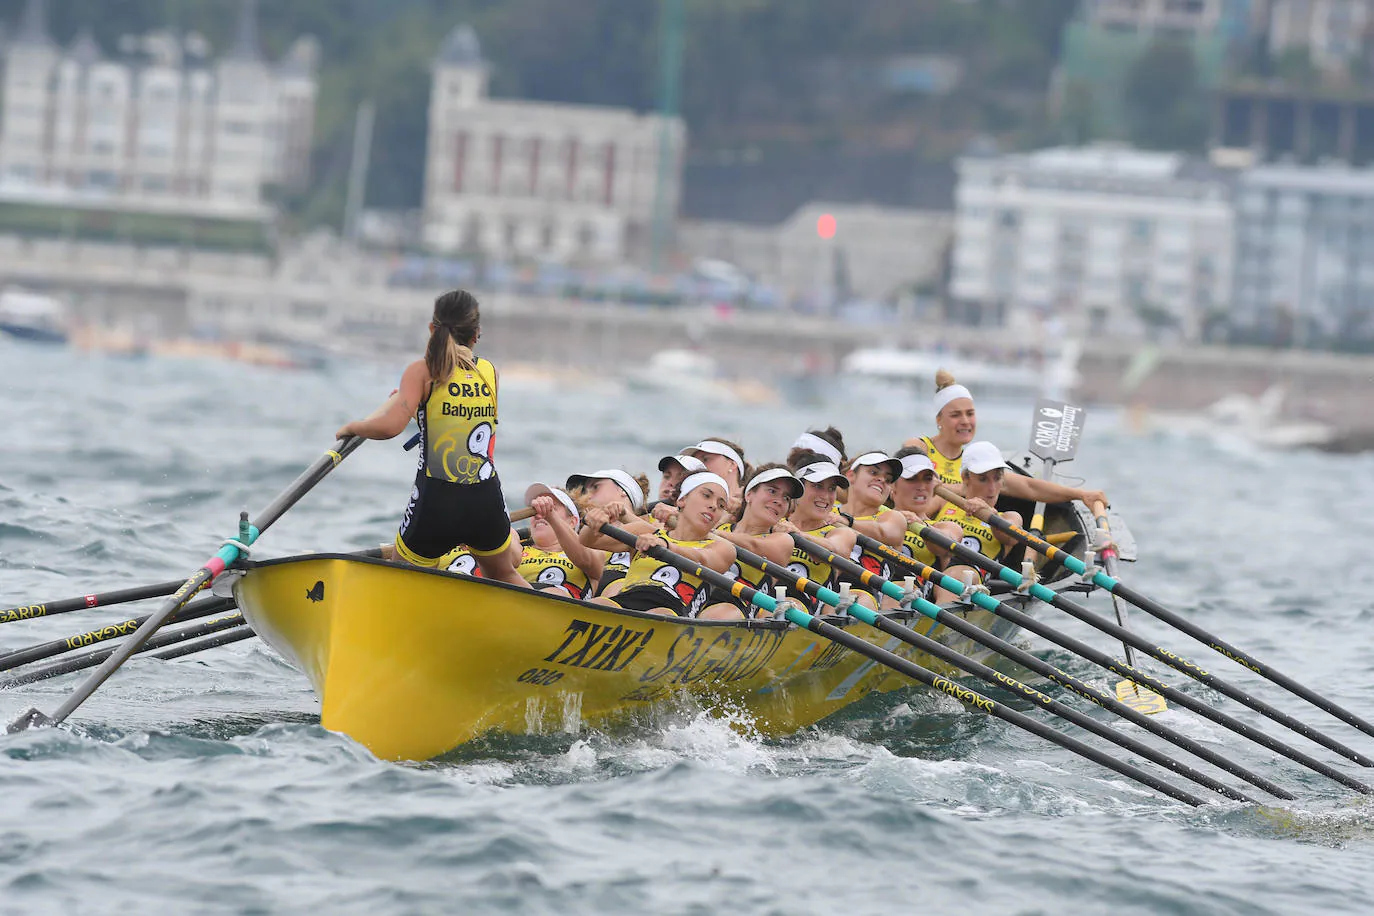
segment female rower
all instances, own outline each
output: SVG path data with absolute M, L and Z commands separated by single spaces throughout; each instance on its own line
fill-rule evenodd
M 924 452 L 914 447 L 904 447 L 893 456 L 902 462 L 903 471 L 892 487 L 892 507 L 903 516 L 907 525 L 900 552 L 950 575 L 950 553 L 946 549 L 927 543 L 920 533 L 923 526 L 930 525 L 955 541 L 961 539 L 965 533 L 956 521 L 934 521 L 946 503 L 934 494 L 937 479 L 934 464 Z M 924 581 L 922 587 L 925 597 L 936 603 L 947 603 L 955 598 L 949 591 L 935 587 L 930 581 Z M 964 572 L 967 567 L 958 567 L 952 572 Z M 969 577 L 962 580 L 972 584 L 973 578 Z
M 903 446 L 922 449 L 932 461 L 941 483 L 957 491 L 962 484 L 961 461 L 964 449 L 975 438 L 977 427 L 973 397 L 967 388 L 956 383 L 952 375 L 944 369 L 937 371 L 934 403 L 937 432 L 934 437 L 924 436 L 907 440 Z M 1006 475 L 1004 491 L 1008 497 L 1044 503 L 1066 502 L 1078 499 L 1090 507 L 1096 500 L 1109 505 L 1104 491 L 1070 487 L 1048 480 L 1016 474 Z
M 755 468 L 744 486 L 742 507 L 735 521 L 725 523 L 715 530 L 715 535 L 781 566 L 786 566 L 791 562 L 794 545 L 790 533 L 794 528 L 785 520 L 803 491 L 803 483 L 782 464 L 772 463 Z M 713 603 L 707 606 L 700 615 L 704 619 L 741 619 L 754 614 L 753 605 L 730 594 L 720 594 L 713 588 Z M 730 570 L 731 575 L 758 590 L 768 593 L 770 580 L 763 571 L 737 560 Z
M 852 518 L 851 525 L 856 533 L 872 538 L 894 549 L 902 545 L 906 529 L 906 519 L 902 514 L 887 507 L 892 487 L 902 472 L 902 462 L 879 451 L 872 451 L 860 455 L 851 461 L 845 471 L 849 486 L 843 511 Z M 864 548 L 858 560 L 869 571 L 886 578 L 891 578 L 891 567 L 880 554 Z
M 677 505 L 679 512 L 673 534 L 668 534 L 647 521 L 635 518 L 623 523 L 622 528 L 638 536 L 631 562 L 620 591 L 613 597 L 603 596 L 591 599 L 596 603 L 661 615 L 697 616 L 706 604 L 710 591 L 701 578 L 648 555 L 651 548 L 664 546 L 695 564 L 725 573 L 735 561 L 734 547 L 728 541 L 710 539 L 710 533 L 724 517 L 728 501 L 728 482 L 712 472 L 697 472 L 683 481 Z M 621 543 L 601 533 L 601 526 L 612 520 L 606 508 L 593 507 L 586 513 L 587 523 L 580 535 L 582 543 L 590 548 L 605 549 Z
M 789 466 L 794 465 L 797 458 L 807 452 L 818 454 L 838 467 L 842 467 L 846 460 L 843 436 L 837 428 L 830 426 L 823 430 L 809 430 L 800 435 L 793 444 L 785 460 Z
M 578 599 L 590 597 L 590 585 L 600 577 L 604 563 L 604 554 L 584 546 L 578 538 L 577 529 L 581 519 L 576 504 L 565 491 L 542 484 L 533 484 L 525 491 L 526 504 L 536 511 L 530 525 L 531 544 L 523 548 L 517 571 L 533 588 Z
M 391 439 L 404 430 L 413 414 L 421 431 L 419 468 L 395 542 L 397 556 L 413 565 L 432 568 L 459 543 L 468 545 L 487 578 L 528 587 L 515 568 L 511 528 L 493 458 L 499 376 L 491 361 L 473 356 L 472 348 L 481 334 L 478 300 L 465 290 L 452 290 L 436 298 L 425 355 L 405 368 L 398 390 L 371 416 L 347 423 L 336 432 L 337 438 Z
M 604 509 L 609 519 L 618 522 L 631 518 L 643 509 L 648 490 L 648 478 L 642 475 L 634 476 L 620 469 L 605 469 L 586 475 L 574 474 L 567 477 L 566 488 L 585 516 L 594 508 Z M 619 590 L 630 563 L 630 551 L 618 542 L 611 541 L 599 554 L 603 569 L 596 579 L 595 595 L 612 596 Z
M 963 544 L 991 559 L 999 558 L 1005 549 L 1017 543 L 1014 537 L 992 527 L 977 517 L 977 513 L 988 507 L 995 507 L 998 497 L 1002 491 L 1007 467 L 999 449 L 990 441 L 971 442 L 963 451 L 961 467 L 964 500 L 968 506 L 967 511 L 949 503 L 939 513 L 938 520 L 958 523 L 964 534 L 960 539 Z M 1017 512 L 1004 512 L 999 514 L 1014 525 L 1021 526 L 1021 518 Z
M 730 498 L 737 501 L 741 493 L 742 484 L 749 471 L 742 447 L 736 443 L 722 438 L 712 437 L 704 439 L 693 446 L 682 450 L 682 454 L 696 458 L 704 464 L 706 469 L 726 480 L 730 487 Z
M 822 454 L 805 450 L 798 452 L 794 450 L 789 466 L 804 485 L 802 496 L 797 500 L 788 520 L 799 535 L 820 542 L 838 556 L 852 557 L 856 543 L 856 535 L 842 516 L 835 511 L 836 495 L 841 484 L 847 484 L 848 480 L 836 465 Z M 828 563 L 795 545 L 788 566 L 795 572 L 821 585 L 835 587 L 840 578 Z M 876 610 L 878 604 L 868 592 L 859 589 L 857 599 L 866 606 Z M 809 602 L 805 595 L 789 587 L 789 596 Z
M 658 468 L 662 476 L 659 484 L 657 499 L 661 502 L 672 503 L 676 501 L 682 481 L 691 474 L 709 469 L 700 459 L 686 454 L 664 456 L 658 463 Z

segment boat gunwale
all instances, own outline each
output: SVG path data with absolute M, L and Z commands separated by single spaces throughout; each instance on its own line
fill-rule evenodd
M 564 596 L 458 572 L 400 564 L 377 557 L 361 556 L 355 553 L 325 552 L 293 555 L 262 560 L 241 560 L 229 569 L 246 575 L 255 569 L 308 561 L 339 560 L 435 576 L 503 589 L 581 608 L 589 608 L 635 619 L 686 626 L 754 630 L 787 630 L 795 626 L 783 618 L 746 618 L 742 620 L 716 620 L 670 614 L 656 614 Z M 1077 590 L 1091 592 L 1095 588 L 1071 574 L 1040 583 L 1055 592 Z M 908 609 L 895 608 L 877 612 L 882 616 L 897 620 L 913 620 L 926 616 L 920 612 Z M 840 626 L 858 622 L 851 614 L 824 614 L 808 612 L 822 621 Z M 942 610 L 957 613 L 973 612 L 981 609 L 971 603 L 958 601 L 940 606 Z M 1013 588 L 990 593 L 999 600 L 1009 600 L 1027 596 Z

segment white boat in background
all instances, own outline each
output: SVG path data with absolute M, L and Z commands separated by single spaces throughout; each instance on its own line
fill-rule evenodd
M 1200 412 L 1137 410 L 1130 412 L 1130 426 L 1135 432 L 1203 438 L 1218 442 L 1231 441 L 1268 449 L 1323 448 L 1331 446 L 1340 433 L 1333 425 L 1317 421 L 1284 419 L 1282 411 L 1286 388 L 1276 383 L 1256 398 L 1239 392 L 1226 395 Z
M 1066 397 L 1078 380 L 1077 364 L 1081 348 L 1078 342 L 1070 340 L 1056 353 L 1047 355 L 1041 364 L 1007 364 L 939 351 L 884 348 L 866 348 L 853 351 L 841 361 L 840 370 L 843 375 L 865 377 L 892 383 L 904 383 L 916 387 L 918 394 L 933 395 L 935 374 L 942 369 L 950 372 L 959 383 L 967 386 L 977 394 L 991 396 Z
M 654 353 L 644 364 L 628 369 L 621 377 L 629 389 L 659 394 L 685 395 L 722 402 L 753 404 L 773 404 L 781 398 L 777 389 L 761 381 L 723 378 L 717 360 L 702 351 L 684 349 L 668 349 Z
M 69 334 L 68 310 L 62 302 L 52 297 L 13 288 L 8 288 L 0 293 L 0 333 L 25 341 L 52 344 L 66 344 Z

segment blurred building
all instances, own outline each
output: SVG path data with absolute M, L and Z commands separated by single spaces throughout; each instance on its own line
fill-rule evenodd
M 959 161 L 950 297 L 983 322 L 1018 324 L 1033 315 L 1055 315 L 1080 322 L 1088 331 L 1127 334 L 1146 328 L 1173 328 L 1193 338 L 1213 311 L 1223 308 L 1229 294 L 1232 254 L 1231 176 L 1209 165 L 1177 154 L 1143 152 L 1113 144 L 1077 148 L 1055 148 L 1021 155 L 965 157 Z
M 234 46 L 216 60 L 201 37 L 163 32 L 126 37 L 114 51 L 101 48 L 87 30 L 63 48 L 48 33 L 44 0 L 29 0 L 20 27 L 4 50 L 3 125 L 0 129 L 0 198 L 15 216 L 15 207 L 50 207 L 218 218 L 261 218 L 272 211 L 263 204 L 265 186 L 302 187 L 308 180 L 318 57 L 314 39 L 301 39 L 278 64 L 265 59 L 258 44 L 254 1 L 242 0 Z
M 718 259 L 738 266 L 758 281 L 795 297 L 823 291 L 828 299 L 890 300 L 917 290 L 935 292 L 943 284 L 954 216 L 950 212 L 875 206 L 811 202 L 779 224 L 763 226 L 721 221 L 684 222 L 679 229 L 679 247 L 692 257 Z
M 640 256 L 647 247 L 656 207 L 673 219 L 679 204 L 685 131 L 682 121 L 624 109 L 489 98 L 488 67 L 473 29 L 462 25 L 447 37 L 433 67 L 423 208 L 425 245 L 439 252 L 480 252 L 506 259 L 525 257 L 570 261 L 609 262 Z
M 1254 21 L 1254 0 L 1085 0 L 1082 10 L 1083 18 L 1091 24 L 1119 31 L 1156 33 L 1170 35 L 1220 33 L 1229 40 L 1239 40 L 1249 33 Z
M 1356 170 L 1343 166 L 1306 167 L 1294 165 L 1273 165 L 1254 168 L 1241 175 L 1236 195 L 1236 271 L 1230 321 L 1232 335 L 1240 339 L 1282 344 L 1328 344 L 1342 340 L 1374 340 L 1374 170 Z
M 1369 0 L 1268 0 L 1267 43 L 1270 54 L 1277 58 L 1289 52 L 1304 52 L 1317 71 L 1329 74 L 1343 74 L 1368 47 L 1369 29 L 1374 23 L 1374 11 Z

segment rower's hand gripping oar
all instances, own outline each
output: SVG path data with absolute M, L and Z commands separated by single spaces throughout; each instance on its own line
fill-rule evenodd
M 781 604 L 774 598 L 743 583 L 685 558 L 662 545 L 648 549 L 647 554 L 759 608 L 775 613 L 781 609 L 788 622 L 835 642 L 861 655 L 942 692 L 965 704 L 1031 732 L 1172 798 L 1196 806 L 1204 804 L 1203 800 L 1129 764 L 1124 763 L 1039 721 L 963 687 L 916 664 L 809 614 L 791 603 Z M 608 523 L 601 526 L 601 532 L 633 548 L 637 541 L 636 535 Z
M 335 442 L 334 446 L 314 462 L 252 522 L 242 512 L 238 539 L 227 539 L 220 551 L 203 565 L 173 594 L 79 686 L 51 717 L 34 708 L 25 713 L 7 727 L 9 734 L 21 731 L 35 725 L 53 725 L 61 723 L 91 695 L 131 655 L 139 650 L 167 620 L 185 605 L 192 596 L 238 558 L 258 537 L 365 440 L 360 437 L 354 436 Z
M 848 558 L 836 555 L 825 544 L 794 534 L 793 541 L 802 549 L 847 574 L 864 577 L 869 585 L 898 600 L 952 630 L 1067 688 L 1085 699 L 1113 712 L 1204 760 L 1280 798 L 1293 799 L 1293 795 L 1278 785 L 1135 710 L 1107 693 L 1063 671 L 972 623 L 869 571 Z M 874 553 L 910 570 L 923 579 L 957 594 L 967 591 L 976 606 L 1001 614 L 1001 602 L 982 591 L 969 588 L 964 583 L 867 536 L 859 535 L 858 543 Z
M 1000 604 L 994 612 L 1033 632 L 1043 636 L 1103 667 L 1159 693 L 1168 699 L 1357 791 L 1367 793 L 1371 791 L 1368 786 L 1179 690 L 1170 687 L 1152 676 L 1118 661 L 1086 644 L 1051 629 L 1030 616 Z M 1132 633 L 1104 620 L 1037 582 L 1029 584 L 1028 591 L 1033 597 L 1066 611 L 1075 617 L 1118 639 L 1128 639 L 1145 652 L 1230 696 L 1235 693 L 1254 708 L 1272 709 L 1184 659 L 1162 650 L 1154 650 Z M 951 539 L 931 526 L 912 525 L 913 529 L 929 542 L 948 550 L 957 557 L 994 574 L 1013 585 L 1020 586 L 1024 580 L 1020 574 Z M 1321 734 L 1326 741 L 1345 751 L 1343 755 L 1358 762 L 1367 758 Z M 1298 721 L 1298 728 L 1320 735 Z M 1280 717 L 1294 721 L 1277 710 L 1272 710 Z
M 736 545 L 737 560 L 799 589 L 820 602 L 836 608 L 843 606 L 851 616 L 1016 696 L 1041 705 L 1052 713 L 1149 760 L 1236 801 L 1255 803 L 1248 796 L 1077 710 L 1005 674 L 966 656 L 892 619 L 855 602 L 845 603 L 841 595 L 761 556 Z M 942 609 L 914 593 L 903 590 L 905 595 L 921 612 L 938 621 L 944 613 Z M 992 641 L 1001 642 L 994 637 L 984 641 L 975 636 L 974 640 L 998 651 Z M 891 581 L 881 579 L 883 589 L 886 594 Z M 977 627 L 959 620 L 963 626 L 982 633 Z M 1107 708 L 1099 698 L 1090 694 L 1090 698 Z

